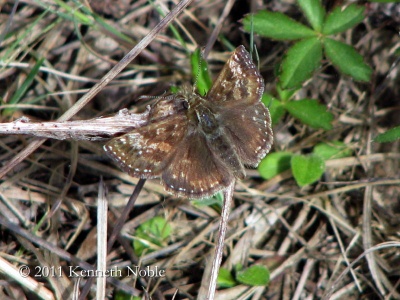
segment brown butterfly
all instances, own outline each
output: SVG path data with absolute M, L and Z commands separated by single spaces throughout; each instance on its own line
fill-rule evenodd
M 192 198 L 200 198 L 212 195 L 228 186 L 236 178 L 243 179 L 245 175 L 244 165 L 255 167 L 270 150 L 273 140 L 273 136 L 269 111 L 260 100 L 264 89 L 263 79 L 244 47 L 240 45 L 232 54 L 207 95 L 203 97 L 193 91 L 190 86 L 183 86 L 180 92 L 174 95 L 162 98 L 151 108 L 148 123 L 142 127 L 137 128 L 126 134 L 111 140 L 104 146 L 106 153 L 126 172 L 133 177 L 146 178 L 160 177 L 162 183 L 166 190 L 176 195 Z

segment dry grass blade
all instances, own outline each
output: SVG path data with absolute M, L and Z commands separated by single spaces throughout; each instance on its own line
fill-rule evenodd
M 225 243 L 226 232 L 227 230 L 230 212 L 231 206 L 233 200 L 233 196 L 234 188 L 235 183 L 233 182 L 224 192 L 224 202 L 221 214 L 221 218 L 220 222 L 217 242 L 215 247 L 215 251 L 214 255 L 210 274 L 204 271 L 202 284 L 209 287 L 207 289 L 203 289 L 203 291 L 207 290 L 207 294 L 202 294 L 202 289 L 200 288 L 198 299 L 214 299 L 216 291 L 217 283 L 217 279 L 223 255 L 223 251 Z
M 105 189 L 104 182 L 101 180 L 99 184 L 98 206 L 97 213 L 97 247 L 98 251 L 97 256 L 97 271 L 99 271 L 99 274 L 106 274 L 107 268 L 107 226 L 108 224 L 107 219 L 108 203 L 105 194 Z M 97 277 L 96 287 L 97 291 L 96 296 L 98 300 L 106 299 L 106 276 L 102 275 L 102 276 Z
M 53 292 L 48 289 L 44 287 L 37 281 L 29 277 L 29 268 L 28 266 L 17 268 L 6 260 L 0 257 L 0 271 L 3 273 L 8 274 L 8 276 L 20 284 L 26 289 L 36 293 L 41 299 L 47 300 L 51 300 L 55 299 Z

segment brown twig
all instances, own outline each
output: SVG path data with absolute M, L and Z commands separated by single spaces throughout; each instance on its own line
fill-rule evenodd
M 147 123 L 149 112 L 149 107 L 143 114 L 134 114 L 125 109 L 120 110 L 115 116 L 104 118 L 98 118 L 87 120 L 70 121 L 60 122 L 31 122 L 28 118 L 23 117 L 13 122 L 0 124 L 0 134 L 15 135 L 29 135 L 44 138 L 48 138 L 62 140 L 68 139 L 79 140 L 88 140 L 92 141 L 101 140 L 119 133 L 125 133 L 135 128 L 140 127 Z

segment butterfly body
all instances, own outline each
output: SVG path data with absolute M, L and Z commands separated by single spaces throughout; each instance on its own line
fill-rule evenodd
M 209 100 L 203 99 L 195 104 L 195 108 L 193 108 L 197 117 L 198 125 L 198 131 L 202 132 L 205 138 L 204 139 L 209 150 L 214 153 L 220 153 L 219 158 L 228 168 L 232 170 L 233 174 L 236 178 L 243 179 L 245 176 L 245 172 L 244 167 L 238 155 L 234 143 L 233 145 L 224 129 L 223 120 L 219 118 L 219 114 L 213 111 L 213 108 Z
M 211 195 L 226 187 L 236 178 L 243 179 L 245 175 L 244 165 L 256 166 L 270 149 L 272 142 L 272 131 L 270 127 L 270 116 L 268 110 L 260 101 L 264 87 L 263 80 L 245 48 L 241 45 L 235 51 L 224 67 L 208 94 L 204 97 L 194 92 L 190 86 L 183 86 L 180 92 L 160 100 L 151 107 L 148 124 L 120 137 L 113 139 L 104 146 L 105 150 L 119 165 L 122 169 L 133 177 L 146 178 L 161 177 L 161 181 L 166 190 L 174 194 L 191 198 L 200 198 Z

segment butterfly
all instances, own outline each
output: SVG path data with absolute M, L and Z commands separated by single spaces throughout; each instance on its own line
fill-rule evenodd
M 264 88 L 263 79 L 244 46 L 239 46 L 231 55 L 208 93 L 204 97 L 195 92 L 191 86 L 185 84 L 178 93 L 167 97 L 163 97 L 151 107 L 148 122 L 143 126 L 121 136 L 111 139 L 104 147 L 105 151 L 119 166 L 124 171 L 133 177 L 146 178 L 160 177 L 162 184 L 167 191 L 175 195 L 196 199 L 210 196 L 230 185 L 235 178 L 241 179 L 245 178 L 245 165 L 255 167 L 270 150 L 273 142 L 273 135 L 269 111 L 261 101 Z

